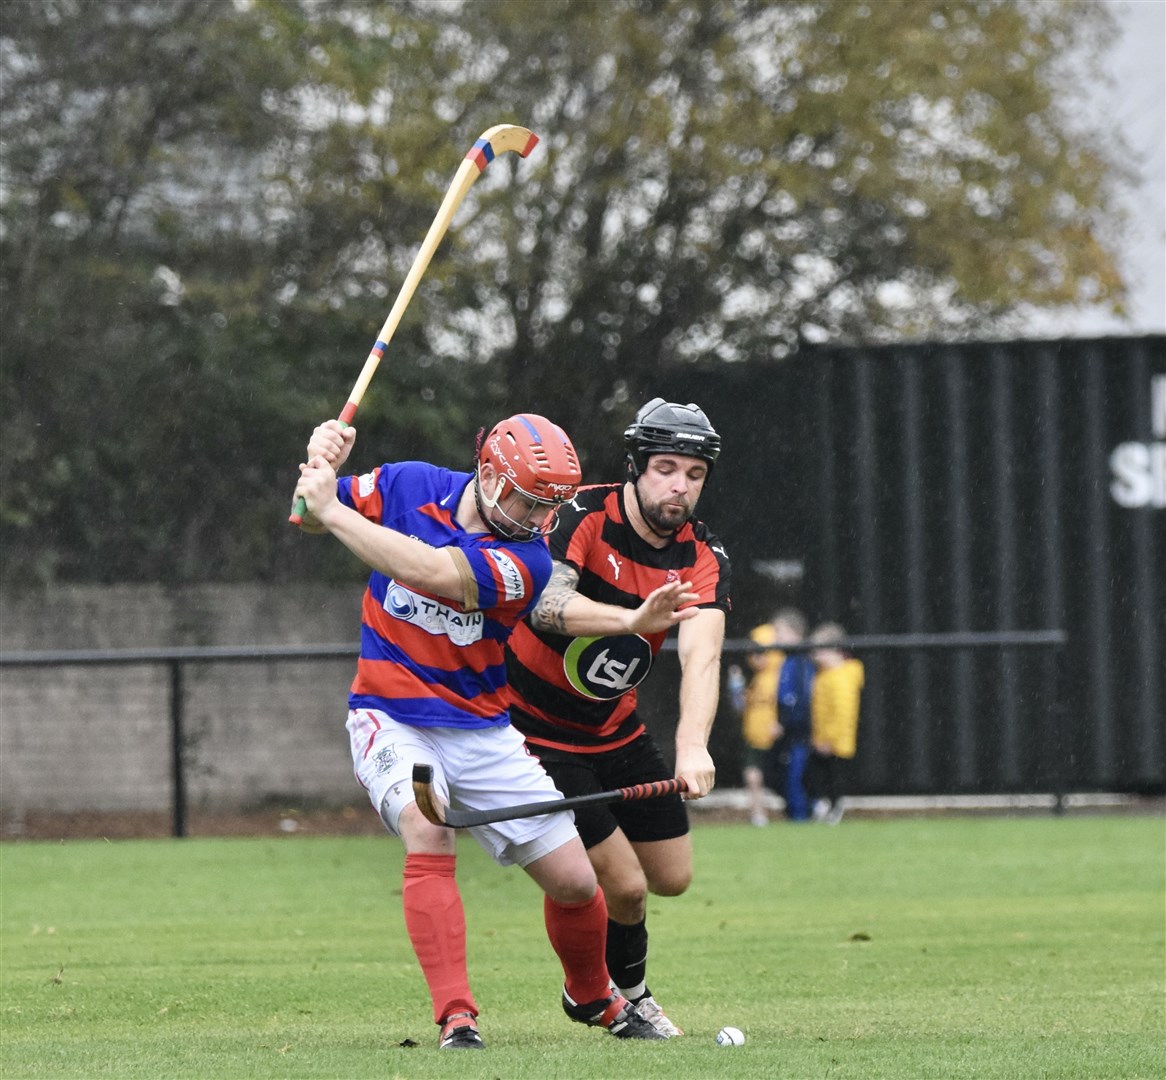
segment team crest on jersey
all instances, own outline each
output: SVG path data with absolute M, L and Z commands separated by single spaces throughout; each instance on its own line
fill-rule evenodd
M 506 599 L 511 601 L 522 599 L 526 593 L 523 580 L 520 570 L 508 553 L 499 549 L 487 549 L 487 553 L 494 562 L 501 576 Z
M 572 687 L 581 694 L 594 700 L 610 700 L 621 696 L 639 684 L 647 675 L 652 663 L 651 647 L 647 640 L 638 635 L 622 635 L 607 637 L 583 637 L 574 639 L 564 654 L 564 671 Z
M 372 473 L 367 473 L 358 476 L 358 492 L 360 497 L 365 498 L 369 496 L 375 490 L 376 482 L 376 476 Z
M 375 774 L 379 776 L 388 773 L 397 764 L 400 759 L 395 746 L 391 745 L 381 750 L 373 756 L 374 768 Z
M 418 594 L 394 581 L 387 590 L 383 607 L 392 617 L 419 627 L 431 635 L 448 637 L 453 644 L 463 646 L 479 641 L 483 637 L 484 617 L 480 611 L 462 612 L 436 599 Z

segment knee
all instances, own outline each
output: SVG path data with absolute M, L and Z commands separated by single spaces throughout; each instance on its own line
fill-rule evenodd
M 548 897 L 557 903 L 570 905 L 587 903 L 595 896 L 598 886 L 596 874 L 588 859 L 581 843 L 577 841 L 572 845 L 559 850 L 546 862 L 527 867 L 527 871 L 533 875 Z
M 455 840 L 453 830 L 432 824 L 422 814 L 415 804 L 410 804 L 402 810 L 398 823 L 398 830 L 407 853 L 436 854 L 451 855 L 455 854 Z
M 583 904 L 589 901 L 595 896 L 597 889 L 597 881 L 593 872 L 579 872 L 562 875 L 548 885 L 545 890 L 548 896 L 557 903 L 570 905 Z
M 662 873 L 655 874 L 648 884 L 652 894 L 658 896 L 669 897 L 681 895 L 686 891 L 691 883 L 692 877 L 691 867 L 670 868 Z
M 587 903 L 596 895 L 596 886 L 594 880 L 589 883 L 579 880 L 561 882 L 552 898 L 560 903 L 574 905 Z
M 619 875 L 603 879 L 602 883 L 609 911 L 616 921 L 628 924 L 636 923 L 644 917 L 646 910 L 646 900 L 648 893 L 648 882 L 642 873 L 626 872 Z

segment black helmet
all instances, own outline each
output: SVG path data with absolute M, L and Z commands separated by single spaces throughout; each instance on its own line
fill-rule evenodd
M 721 448 L 721 439 L 702 410 L 693 403 L 684 405 L 668 402 L 657 396 L 639 410 L 634 421 L 625 429 L 624 438 L 631 477 L 634 481 L 644 471 L 648 457 L 653 454 L 668 453 L 696 457 L 705 461 L 711 470 Z

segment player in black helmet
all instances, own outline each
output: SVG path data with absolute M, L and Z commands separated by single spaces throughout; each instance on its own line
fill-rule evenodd
M 558 527 L 549 539 L 554 566 L 550 583 L 530 615 L 518 625 L 507 646 L 510 713 L 514 724 L 562 791 L 569 797 L 676 776 L 686 780 L 689 799 L 706 796 L 715 784 L 715 767 L 706 747 L 717 704 L 725 617 L 729 607 L 729 560 L 719 540 L 693 514 L 721 448 L 721 439 L 700 407 L 654 399 L 642 407 L 624 433 L 627 477 L 623 483 L 585 487 L 557 511 Z M 682 1034 L 663 1012 L 647 985 L 646 896 L 684 893 L 692 877 L 692 857 L 686 809 L 680 796 L 577 809 L 576 824 L 608 901 L 607 962 L 615 985 L 663 1035 Z M 673 771 L 636 714 L 636 692 L 671 627 L 677 626 L 681 676 Z

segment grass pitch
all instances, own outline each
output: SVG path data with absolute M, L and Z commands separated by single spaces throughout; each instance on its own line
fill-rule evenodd
M 424 985 L 404 932 L 400 906 L 401 848 L 387 837 L 37 843 L 0 844 L 0 1077 L 164 1077 L 497 1078 L 533 1080 L 760 1078 L 1165 1078 L 1166 824 L 1160 817 L 847 820 L 841 827 L 696 824 L 697 879 L 687 896 L 650 901 L 652 989 L 688 1035 L 668 1043 L 630 1044 L 568 1022 L 559 1009 L 560 969 L 544 937 L 539 890 L 520 871 L 495 868 L 468 837 L 462 839 L 459 870 L 469 923 L 471 975 L 488 1049 L 483 1053 L 438 1053 Z M 747 1033 L 744 1048 L 717 1048 L 713 1034 L 728 1023 Z

